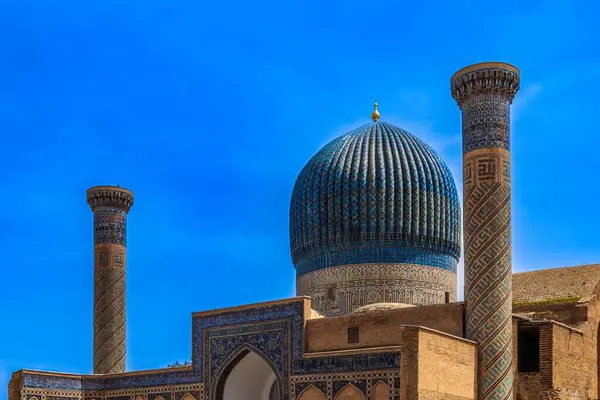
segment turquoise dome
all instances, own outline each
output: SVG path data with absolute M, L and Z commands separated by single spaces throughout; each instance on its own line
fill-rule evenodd
M 298 177 L 292 195 L 290 211 L 290 236 L 292 257 L 298 276 L 320 269 L 344 265 L 370 263 L 408 263 L 442 268 L 455 273 L 460 253 L 460 207 L 455 183 L 448 167 L 432 148 L 408 132 L 396 126 L 380 121 L 367 124 L 334 140 L 321 149 L 305 166 Z

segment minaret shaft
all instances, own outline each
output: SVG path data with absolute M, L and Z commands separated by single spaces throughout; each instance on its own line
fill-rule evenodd
M 478 399 L 512 399 L 513 382 L 512 311 L 511 214 L 510 130 L 510 105 L 519 88 L 520 77 L 517 69 L 507 64 L 499 63 L 483 63 L 468 67 L 456 73 L 452 79 L 452 94 L 462 110 L 463 148 L 463 205 L 466 323 L 466 336 L 478 343 Z
M 126 234 L 127 214 L 133 203 L 133 194 L 129 191 L 120 187 L 101 186 L 89 189 L 87 193 L 88 202 L 94 214 L 94 320 L 93 324 L 94 334 L 93 374 L 121 373 L 125 371 L 126 366 Z

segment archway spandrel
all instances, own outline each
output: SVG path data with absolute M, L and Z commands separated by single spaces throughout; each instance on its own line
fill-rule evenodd
M 326 398 L 322 391 L 316 387 L 311 385 L 302 392 L 298 398 L 298 400 L 326 400 Z

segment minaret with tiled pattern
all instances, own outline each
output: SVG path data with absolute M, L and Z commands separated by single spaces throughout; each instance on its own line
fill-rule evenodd
M 451 79 L 452 94 L 462 111 L 463 153 L 463 214 L 465 273 L 466 336 L 478 343 L 478 399 L 512 399 L 513 370 L 512 329 L 511 318 L 512 310 L 511 215 L 510 106 L 520 86 L 520 71 L 512 65 L 494 62 L 477 64 L 461 69 Z
M 126 284 L 126 233 L 127 215 L 133 203 L 133 193 L 127 189 L 111 186 L 98 186 L 90 188 L 87 192 L 87 200 L 94 214 L 94 319 L 93 374 L 121 373 L 126 370 L 126 306 L 125 302 Z

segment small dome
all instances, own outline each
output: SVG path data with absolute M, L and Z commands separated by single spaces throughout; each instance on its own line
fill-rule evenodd
M 415 307 L 415 305 L 400 303 L 372 303 L 374 304 L 369 304 L 358 308 L 353 311 L 354 314 L 359 313 L 365 313 L 375 311 L 382 311 L 386 310 L 406 308 Z
M 298 276 L 321 269 L 343 265 L 373 263 L 403 263 L 437 267 L 455 273 L 460 251 L 460 207 L 455 183 L 447 166 L 431 147 L 403 129 L 381 121 L 377 121 L 365 125 L 334 140 L 319 151 L 307 164 L 298 177 L 292 195 L 290 211 L 290 236 L 292 257 Z

